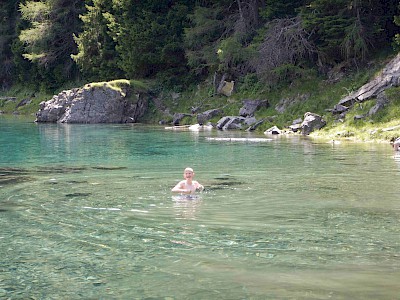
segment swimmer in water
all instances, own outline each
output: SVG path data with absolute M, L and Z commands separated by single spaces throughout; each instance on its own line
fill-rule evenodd
M 195 174 L 192 168 L 186 168 L 183 174 L 184 180 L 180 181 L 171 191 L 174 193 L 178 193 L 186 195 L 191 195 L 195 194 L 196 190 L 202 191 L 205 187 L 198 182 L 194 180 L 193 179 Z
M 393 138 L 391 141 L 392 146 L 395 151 L 400 151 L 400 137 L 396 138 Z

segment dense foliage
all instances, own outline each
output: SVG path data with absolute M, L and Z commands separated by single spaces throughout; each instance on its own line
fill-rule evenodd
M 30 0 L 24 1 L 6 0 L 0 8 L 0 81 L 3 90 L 19 83 L 38 85 L 44 90 L 53 91 L 68 82 L 80 79 L 93 81 L 110 80 L 118 78 L 135 79 L 153 79 L 165 86 L 178 88 L 189 83 L 196 83 L 218 75 L 245 84 L 251 81 L 261 82 L 266 85 L 286 84 L 312 70 L 325 74 L 334 67 L 349 68 L 361 65 L 382 49 L 391 49 L 395 43 L 399 44 L 399 0 L 359 0 L 188 0 Z

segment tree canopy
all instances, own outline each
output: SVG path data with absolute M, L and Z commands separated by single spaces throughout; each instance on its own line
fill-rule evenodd
M 22 1 L 6 0 L 0 9 L 0 57 L 2 71 L 0 77 L 3 90 L 16 82 L 33 83 L 40 82 L 42 88 L 53 90 L 72 80 L 81 79 L 96 81 L 120 78 L 133 79 L 153 79 L 169 87 L 177 87 L 189 82 L 196 83 L 218 73 L 239 81 L 250 74 L 256 76 L 259 81 L 266 83 L 285 81 L 302 74 L 302 70 L 313 68 L 321 72 L 337 65 L 353 66 L 361 64 L 382 49 L 392 49 L 393 44 L 399 44 L 399 0 L 357 0 L 200 0 L 196 1 L 184 0 L 32 0 Z

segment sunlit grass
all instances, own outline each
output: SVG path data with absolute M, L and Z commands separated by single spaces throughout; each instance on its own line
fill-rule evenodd
M 257 128 L 257 132 L 262 132 L 273 126 L 277 126 L 282 129 L 286 128 L 292 124 L 293 120 L 304 117 L 305 112 L 312 112 L 321 115 L 327 123 L 323 129 L 313 133 L 314 137 L 330 139 L 349 139 L 363 141 L 385 141 L 400 136 L 400 88 L 388 88 L 385 93 L 389 100 L 389 104 L 375 115 L 369 117 L 368 112 L 375 103 L 375 99 L 354 105 L 343 120 L 339 120 L 328 111 L 342 99 L 373 78 L 383 66 L 376 64 L 375 66 L 350 74 L 335 82 L 329 81 L 315 72 L 310 72 L 287 85 L 272 87 L 258 82 L 254 76 L 248 76 L 241 82 L 237 83 L 233 95 L 229 97 L 216 94 L 211 80 L 195 86 L 188 87 L 181 93 L 165 90 L 154 82 L 122 79 L 105 82 L 96 82 L 85 84 L 81 82 L 70 83 L 62 89 L 70 89 L 74 87 L 81 87 L 85 88 L 106 86 L 126 95 L 127 91 L 131 91 L 129 97 L 136 102 L 135 91 L 149 93 L 154 96 L 150 102 L 147 114 L 142 118 L 141 122 L 156 124 L 161 121 L 168 123 L 172 121 L 174 113 L 182 113 L 189 114 L 181 121 L 182 125 L 193 124 L 197 122 L 196 113 L 212 109 L 220 109 L 224 112 L 210 120 L 214 124 L 223 116 L 238 116 L 244 100 L 249 99 L 267 100 L 271 106 L 267 108 L 262 108 L 255 113 L 256 120 L 264 119 L 264 123 Z M 46 92 L 32 92 L 36 88 L 22 85 L 18 85 L 6 92 L 0 92 L 0 97 L 16 97 L 15 101 L 0 100 L 0 110 L 8 113 L 17 112 L 23 114 L 32 114 L 37 111 L 40 102 L 51 99 L 53 95 Z M 284 99 L 288 99 L 290 104 L 286 106 L 284 112 L 280 113 L 275 108 Z M 19 107 L 15 107 L 24 99 L 31 99 L 31 104 Z
M 369 116 L 368 113 L 372 106 L 375 105 L 375 101 L 373 100 L 355 104 L 353 108 L 347 113 L 345 119 L 341 121 L 336 120 L 333 118 L 328 122 L 328 126 L 322 130 L 312 134 L 312 136 L 333 139 L 340 139 L 342 138 L 360 141 L 388 141 L 394 138 L 400 137 L 400 88 L 391 88 L 384 91 L 390 102 L 380 111 L 374 115 Z M 357 116 L 365 116 L 361 119 L 358 119 Z
M 122 79 L 118 79 L 116 80 L 104 82 L 95 82 L 89 83 L 84 86 L 84 88 L 95 87 L 101 87 L 106 86 L 113 89 L 123 93 L 128 88 L 129 88 L 137 90 L 146 91 L 149 89 L 149 85 L 143 81 L 133 80 Z
M 9 113 L 25 114 L 27 115 L 34 114 L 38 109 L 40 102 L 45 101 L 51 99 L 52 95 L 44 91 L 40 91 L 34 92 L 34 88 L 30 86 L 19 85 L 15 85 L 9 90 L 0 92 L 0 97 L 2 98 L 0 101 L 0 110 Z M 25 105 L 17 107 L 25 99 L 31 100 L 30 104 Z M 15 101 L 6 100 L 9 97 L 14 97 Z

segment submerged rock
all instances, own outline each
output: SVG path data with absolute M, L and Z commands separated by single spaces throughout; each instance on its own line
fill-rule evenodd
M 33 178 L 27 175 L 30 173 L 27 170 L 18 168 L 10 168 L 6 167 L 4 168 L 0 168 L 0 188 L 2 185 L 15 184 L 33 180 Z

